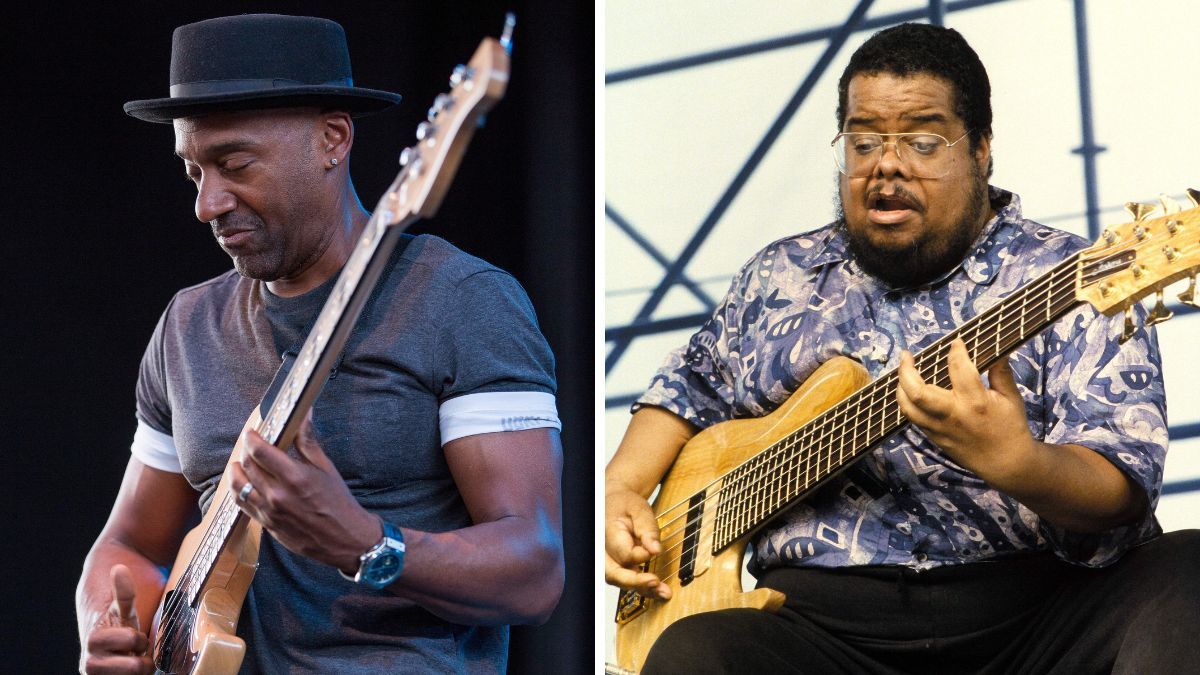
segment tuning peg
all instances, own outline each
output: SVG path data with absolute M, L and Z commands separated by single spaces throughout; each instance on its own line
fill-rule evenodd
M 452 88 L 470 81 L 474 74 L 474 70 L 466 65 L 458 64 L 455 67 L 450 77 L 449 83 Z
M 422 121 L 417 127 L 415 135 L 418 140 L 425 141 L 432 144 L 437 127 L 427 121 Z
M 1126 210 L 1131 214 L 1135 221 L 1143 221 L 1154 209 L 1153 205 L 1137 202 L 1127 202 L 1125 205 Z
M 1133 323 L 1133 305 L 1126 305 L 1126 326 L 1122 332 L 1120 341 L 1122 345 L 1126 344 L 1136 331 L 1138 331 L 1138 327 Z
M 1188 288 L 1178 296 L 1179 301 L 1184 304 L 1194 307 L 1200 307 L 1200 304 L 1197 304 L 1195 296 L 1197 281 L 1195 276 L 1190 278 Z
M 427 112 L 427 118 L 431 123 L 436 121 L 437 116 L 441 113 L 450 109 L 453 105 L 453 98 L 447 94 L 443 93 L 439 93 Z
M 407 166 L 419 153 L 419 151 L 412 147 L 406 147 L 400 152 L 399 161 L 400 166 Z
M 1192 202 L 1193 206 L 1200 206 L 1200 191 L 1193 188 L 1188 188 L 1186 192 L 1190 201 Z
M 507 12 L 505 16 L 505 21 L 501 37 L 499 41 L 501 47 L 511 56 L 512 52 L 512 36 L 516 21 L 515 13 Z
M 1165 194 L 1160 194 L 1159 199 L 1164 211 L 1164 214 L 1169 215 L 1177 213 L 1181 211 L 1182 207 L 1176 200 Z
M 1147 319 L 1146 324 L 1150 326 L 1167 321 L 1173 317 L 1174 313 L 1166 307 L 1163 298 L 1164 290 L 1158 289 L 1156 296 L 1156 302 Z

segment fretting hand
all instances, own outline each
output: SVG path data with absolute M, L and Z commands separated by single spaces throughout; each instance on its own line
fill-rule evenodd
M 242 462 L 232 464 L 231 490 L 238 498 L 241 508 L 259 523 L 288 550 L 349 572 L 357 570 L 359 557 L 382 537 L 382 528 L 378 519 L 359 505 L 317 440 L 312 425 L 310 412 L 303 422 L 295 441 L 296 457 L 292 456 L 266 442 L 256 431 L 248 430 L 244 437 L 246 455 Z

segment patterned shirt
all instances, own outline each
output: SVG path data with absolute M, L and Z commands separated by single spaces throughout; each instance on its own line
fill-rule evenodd
M 1058 528 L 945 456 L 916 426 L 908 425 L 806 498 L 770 522 L 754 539 L 753 572 L 780 566 L 900 565 L 921 569 L 1044 550 L 1081 565 L 1097 567 L 1113 563 L 1125 550 L 1162 532 L 1152 514 L 1161 486 L 1167 442 L 1164 389 L 1154 329 L 1140 329 L 1125 345 L 1118 344 L 1122 317 L 1105 318 L 1087 304 L 1068 313 L 1009 357 L 1034 437 L 1047 443 L 1084 445 L 1110 460 L 1144 492 L 1150 507 L 1141 521 L 1090 535 Z M 838 355 L 856 359 L 876 378 L 898 365 L 901 349 L 917 352 L 1087 245 L 1082 238 L 1023 219 L 1018 196 L 992 187 L 989 193 L 997 215 L 987 223 L 963 263 L 932 283 L 898 290 L 863 272 L 849 251 L 843 229 L 835 224 L 771 243 L 742 268 L 722 302 L 686 346 L 671 353 L 633 409 L 648 405 L 663 407 L 701 428 L 729 419 L 763 416 L 777 408 L 822 363 Z

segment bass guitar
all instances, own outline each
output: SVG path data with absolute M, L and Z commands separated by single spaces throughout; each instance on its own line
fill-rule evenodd
M 667 626 L 684 617 L 701 612 L 732 608 L 780 609 L 785 599 L 781 592 L 766 588 L 742 592 L 742 560 L 749 538 L 769 520 L 822 485 L 868 451 L 909 425 L 896 400 L 898 374 L 894 368 L 872 382 L 863 365 L 841 356 L 824 363 L 777 410 L 762 418 L 726 421 L 703 430 L 686 443 L 665 478 L 653 506 L 661 532 L 662 552 L 644 566 L 671 587 L 672 599 L 665 601 L 626 591 L 620 592 L 616 617 L 616 663 L 605 666 L 608 674 L 638 672 L 652 644 Z M 1179 204 L 1164 196 L 1160 208 L 1138 203 L 1126 204 L 1134 221 L 1106 229 L 1101 238 L 915 355 L 916 367 L 925 381 L 949 389 L 947 358 L 951 342 L 961 336 L 976 367 L 985 370 L 1068 312 L 1088 302 L 1105 315 L 1125 310 L 1123 342 L 1134 335 L 1133 303 L 1155 291 L 1158 299 L 1146 323 L 1160 323 L 1174 316 L 1163 303 L 1163 287 L 1190 275 L 1190 283 L 1178 299 L 1196 307 L 1196 274 L 1200 266 L 1200 190 L 1187 190 L 1194 208 L 1184 211 Z
M 401 234 L 413 221 L 434 216 L 473 134 L 487 112 L 503 97 L 509 77 L 509 52 L 514 18 L 509 14 L 502 39 L 484 38 L 467 65 L 457 65 L 450 79 L 450 91 L 438 95 L 416 134 L 417 143 L 402 152 L 400 159 L 403 168 L 379 202 L 270 407 L 256 407 L 242 430 L 254 429 L 276 447 L 289 448 L 307 412 L 321 390 Z M 230 489 L 230 468 L 228 464 L 204 518 L 184 539 L 151 628 L 153 661 L 159 673 L 211 675 L 237 672 L 245 654 L 245 642 L 235 635 L 237 620 L 257 566 L 261 526 L 243 513 Z M 244 449 L 240 441 L 231 451 L 230 463 L 243 459 Z

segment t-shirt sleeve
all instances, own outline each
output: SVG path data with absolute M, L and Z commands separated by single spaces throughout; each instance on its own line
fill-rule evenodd
M 172 428 L 170 405 L 168 401 L 165 362 L 163 344 L 165 325 L 170 307 L 166 310 L 160 318 L 141 360 L 135 392 L 136 398 L 136 414 L 139 420 L 158 432 L 170 435 Z
M 547 427 L 560 428 L 554 401 L 556 386 L 553 355 L 538 326 L 533 308 L 524 291 L 512 276 L 500 270 L 490 269 L 472 273 L 458 282 L 443 307 L 434 347 L 439 355 L 436 377 L 439 383 L 439 420 L 443 443 L 471 434 Z
M 180 464 L 172 436 L 171 412 L 167 392 L 167 383 L 163 345 L 164 328 L 170 310 L 169 306 L 160 318 L 141 360 L 135 394 L 138 425 L 131 447 L 131 453 L 146 465 L 166 471 L 181 472 Z
M 1164 388 L 1159 350 L 1154 328 L 1139 328 L 1130 340 L 1121 345 L 1122 317 L 1107 317 L 1086 306 L 1055 324 L 1045 342 L 1056 347 L 1045 352 L 1045 443 L 1076 444 L 1097 452 L 1119 469 L 1144 496 L 1149 508 L 1139 521 L 1098 533 L 1075 533 L 1042 521 L 1041 530 L 1059 557 L 1085 566 L 1100 567 L 1116 561 L 1126 550 L 1161 532 L 1153 513 L 1160 494 L 1168 439 Z M 1139 323 L 1144 326 L 1144 309 L 1138 305 Z

